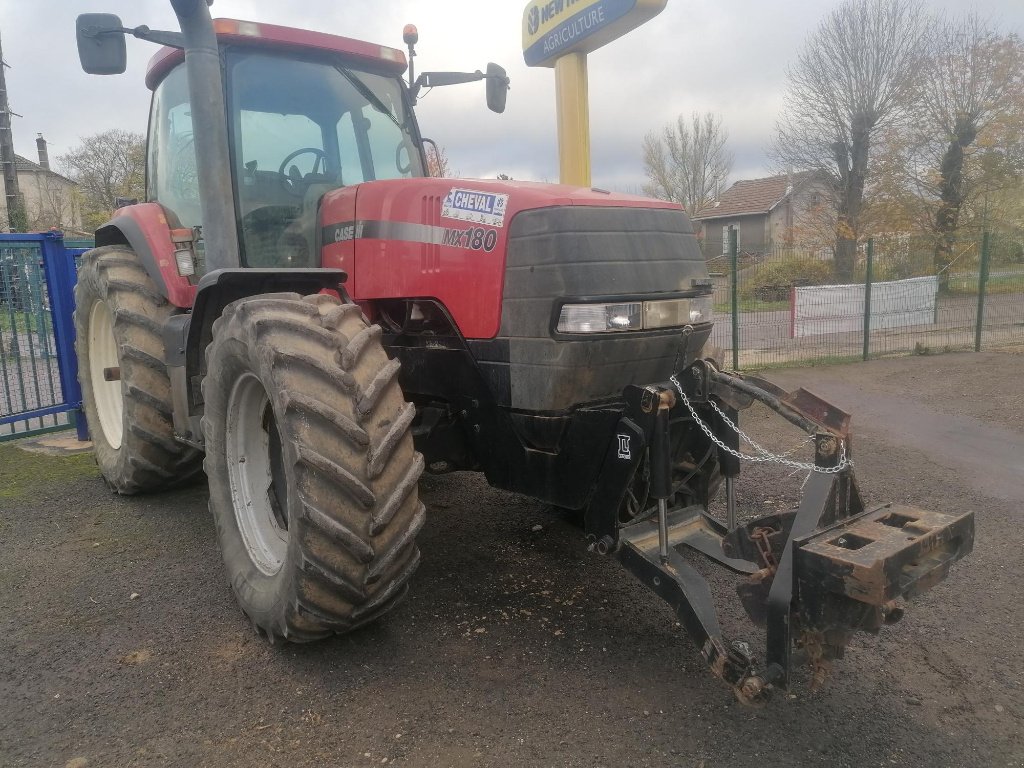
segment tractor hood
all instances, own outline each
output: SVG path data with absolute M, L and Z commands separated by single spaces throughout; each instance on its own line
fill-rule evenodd
M 324 195 L 320 209 L 322 266 L 343 268 L 349 273 L 348 292 L 361 303 L 390 298 L 433 298 L 443 303 L 466 339 L 491 339 L 499 334 L 511 238 L 515 237 L 517 217 L 527 211 L 602 209 L 596 220 L 615 221 L 615 274 L 588 268 L 579 251 L 597 245 L 584 238 L 565 238 L 564 217 L 534 219 L 522 234 L 527 239 L 543 234 L 545 227 L 563 231 L 556 253 L 542 246 L 545 260 L 578 265 L 580 272 L 604 276 L 596 292 L 611 294 L 658 291 L 669 292 L 689 289 L 695 261 L 706 275 L 690 222 L 678 205 L 664 201 L 569 186 L 523 182 L 434 178 L 420 178 L 369 182 L 335 190 Z M 692 263 L 686 268 L 661 268 L 641 284 L 631 284 L 637 270 L 622 267 L 632 251 L 638 268 L 653 255 L 643 249 L 643 237 L 666 235 L 666 221 L 673 241 L 662 245 L 672 250 L 673 261 Z M 620 209 L 621 215 L 610 215 L 609 209 Z

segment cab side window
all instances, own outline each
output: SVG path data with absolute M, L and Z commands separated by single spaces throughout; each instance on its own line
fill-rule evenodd
M 175 214 L 183 226 L 190 227 L 201 225 L 201 213 L 193 128 L 185 67 L 180 65 L 169 73 L 156 89 L 151 110 L 147 164 L 147 200 L 158 201 Z

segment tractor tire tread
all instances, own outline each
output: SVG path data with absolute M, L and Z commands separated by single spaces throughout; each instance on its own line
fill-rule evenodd
M 304 574 L 311 579 L 319 581 L 333 590 L 343 599 L 351 603 L 364 602 L 367 598 L 366 591 L 343 576 L 335 569 L 329 567 L 307 553 L 303 559 L 301 567 Z
M 132 249 L 126 245 L 115 244 L 92 249 L 82 257 L 75 297 L 76 349 L 80 364 L 84 406 L 92 431 L 95 457 L 105 481 L 116 492 L 127 495 L 164 489 L 189 482 L 201 471 L 201 454 L 196 450 L 175 440 L 172 420 L 170 382 L 165 366 L 159 355 L 163 351 L 162 326 L 169 317 L 182 311 L 169 303 L 161 294 Z M 96 301 L 106 301 L 111 316 L 121 372 L 123 419 L 122 439 L 119 448 L 112 448 L 100 428 L 89 373 L 89 323 L 91 308 Z
M 295 414 L 299 418 L 318 418 L 334 427 L 343 438 L 357 448 L 364 448 L 369 445 L 369 434 L 353 420 L 319 400 L 304 393 L 294 392 L 287 392 L 286 412 Z
M 322 359 L 309 354 L 293 351 L 281 351 L 276 355 L 280 364 L 287 363 L 304 366 L 314 372 L 330 385 L 339 386 L 346 392 L 354 392 L 357 383 L 350 373 L 335 365 L 329 363 Z
M 370 529 L 371 535 L 376 535 L 390 524 L 417 486 L 425 466 L 425 462 L 421 454 L 416 454 L 415 459 L 405 475 L 393 488 L 391 494 L 385 502 L 378 507 L 371 520 Z
M 154 371 L 160 372 L 164 367 L 163 361 L 134 343 L 124 343 L 121 347 L 122 356 L 130 361 L 137 362 Z
M 365 509 L 371 509 L 375 504 L 376 498 L 372 490 L 352 472 L 323 455 L 298 445 L 298 455 L 301 463 L 305 464 L 360 505 Z
M 157 289 L 150 279 L 140 279 L 149 277 L 143 272 L 135 276 L 137 279 L 129 280 L 124 277 L 107 279 L 108 288 L 112 291 L 124 292 L 130 295 L 145 297 L 157 307 L 169 306 L 167 300 Z
M 389 385 L 395 380 L 400 369 L 400 362 L 396 359 L 392 359 L 378 371 L 375 377 L 362 392 L 357 404 L 357 410 L 360 416 L 364 418 L 370 415 L 374 410 L 378 402 L 387 390 Z
M 305 519 L 322 534 L 346 549 L 353 559 L 362 564 L 370 563 L 375 558 L 375 552 L 373 546 L 341 521 L 322 510 L 312 505 L 307 502 L 305 504 Z
M 170 420 L 173 416 L 171 404 L 168 401 L 160 399 L 151 393 L 140 387 L 134 384 L 129 384 L 126 388 L 125 396 L 135 401 L 152 409 L 165 419 Z
M 378 591 L 365 603 L 352 612 L 352 620 L 361 621 L 372 615 L 376 615 L 377 611 L 393 601 L 399 589 L 405 589 L 407 576 L 392 577 L 390 580 L 382 582 L 383 588 Z M 412 547 L 411 556 L 407 558 L 407 562 L 397 569 L 400 574 L 410 574 L 418 567 L 420 556 L 418 548 Z
M 346 347 L 342 352 L 341 364 L 344 369 L 351 370 L 357 363 L 362 353 L 372 342 L 381 338 L 382 334 L 382 328 L 378 325 L 371 325 L 362 329 L 351 339 Z
M 392 423 L 383 437 L 371 447 L 368 455 L 367 472 L 371 478 L 378 476 L 383 470 L 402 437 L 409 429 L 416 414 L 415 406 L 411 403 L 406 403 L 399 415 Z
M 214 326 L 203 389 L 206 408 L 203 424 L 208 449 L 206 465 L 211 491 L 211 506 L 232 588 L 249 619 L 270 639 L 304 642 L 353 629 L 389 611 L 407 593 L 407 582 L 420 561 L 415 539 L 425 521 L 425 509 L 414 493 L 424 460 L 412 447 L 410 406 L 405 403 L 399 387 L 391 387 L 398 369 L 379 343 L 379 332 L 368 332 L 360 308 L 325 294 L 303 297 L 287 294 L 242 299 L 227 306 Z M 262 382 L 276 417 L 288 475 L 288 553 L 279 573 L 269 578 L 252 575 L 248 553 L 231 543 L 238 534 L 224 454 L 230 387 L 247 370 Z M 363 342 L 350 367 L 340 364 L 360 333 Z M 368 402 L 376 418 L 364 419 L 359 406 Z
M 161 338 L 162 330 L 162 324 L 155 319 L 138 312 L 125 308 L 118 308 L 115 318 L 136 326 L 142 327 L 154 334 L 156 338 Z
M 425 521 L 425 506 L 420 502 L 411 520 L 401 535 L 394 540 L 385 551 L 379 553 L 374 559 L 367 573 L 367 583 L 374 581 L 399 559 L 399 554 L 411 544 L 422 527 Z

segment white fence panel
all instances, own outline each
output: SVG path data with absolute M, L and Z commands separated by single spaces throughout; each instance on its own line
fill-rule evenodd
M 791 337 L 798 337 L 859 331 L 863 329 L 865 285 L 796 286 L 793 290 Z M 901 280 L 873 283 L 871 295 L 871 330 L 876 330 L 932 324 L 935 320 L 938 277 L 928 276 Z

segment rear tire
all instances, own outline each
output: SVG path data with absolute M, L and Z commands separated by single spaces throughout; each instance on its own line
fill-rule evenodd
M 188 481 L 201 471 L 201 453 L 174 440 L 170 384 L 164 363 L 163 324 L 171 316 L 181 312 L 161 295 L 132 250 L 126 246 L 114 245 L 90 250 L 83 257 L 75 290 L 76 348 L 84 408 L 100 472 L 110 487 L 123 495 L 155 490 Z M 104 381 L 104 369 L 119 368 L 120 380 Z
M 228 305 L 214 326 L 203 387 L 205 410 L 203 421 L 211 507 L 230 584 L 243 611 L 270 640 L 309 641 L 350 630 L 388 611 L 403 597 L 420 555 L 414 539 L 426 517 L 416 489 L 424 459 L 414 451 L 409 430 L 415 407 L 405 402 L 396 378 L 399 364 L 387 357 L 379 341 L 379 329 L 367 326 L 358 307 L 325 295 L 270 294 L 243 299 Z

